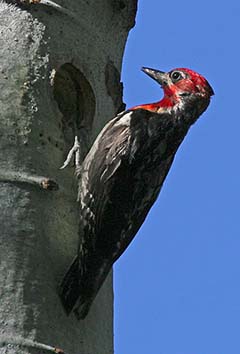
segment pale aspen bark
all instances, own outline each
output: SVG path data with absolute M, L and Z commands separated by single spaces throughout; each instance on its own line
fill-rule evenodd
M 119 81 L 123 52 L 129 30 L 134 24 L 136 9 L 136 0 L 94 0 L 57 1 L 57 8 L 49 2 L 21 6 L 21 0 L 0 2 L 0 227 L 0 353 L 53 353 L 55 345 L 69 354 L 113 354 L 113 304 L 112 279 L 110 275 L 98 295 L 88 316 L 84 321 L 77 321 L 74 315 L 66 316 L 57 295 L 58 284 L 77 250 L 78 234 L 77 186 L 73 166 L 64 170 L 59 169 L 63 163 L 77 133 L 80 138 L 82 159 L 105 122 L 113 117 L 122 107 L 122 87 Z

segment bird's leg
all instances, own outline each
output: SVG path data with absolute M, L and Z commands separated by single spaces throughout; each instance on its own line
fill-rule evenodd
M 73 157 L 74 154 L 75 156 L 75 165 L 76 171 L 79 171 L 80 169 L 81 160 L 80 149 L 80 144 L 78 138 L 78 136 L 75 136 L 75 139 L 73 147 L 70 150 L 68 154 L 66 159 L 63 164 L 60 168 L 61 169 L 63 169 L 68 166 L 71 161 Z

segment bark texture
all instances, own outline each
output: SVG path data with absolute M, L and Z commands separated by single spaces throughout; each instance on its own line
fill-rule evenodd
M 83 158 L 95 137 L 106 121 L 122 108 L 122 87 L 119 81 L 123 52 L 128 32 L 134 24 L 136 9 L 136 0 L 77 0 L 68 2 L 59 0 L 60 9 L 40 3 L 25 7 L 18 7 L 5 2 L 0 2 L 0 204 L 0 353 L 48 353 L 54 351 L 53 346 L 61 347 L 67 354 L 113 354 L 113 338 L 112 279 L 110 275 L 97 297 L 89 315 L 84 321 L 77 321 L 74 315 L 66 316 L 57 295 L 57 286 L 76 252 L 78 240 L 77 186 L 74 175 L 74 168 L 59 170 L 73 141 L 76 133 L 80 135 Z

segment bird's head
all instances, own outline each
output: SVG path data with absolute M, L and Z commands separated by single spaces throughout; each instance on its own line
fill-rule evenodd
M 185 68 L 179 68 L 172 70 L 169 72 L 165 72 L 154 69 L 143 67 L 142 71 L 156 81 L 163 88 L 164 96 L 162 100 L 158 102 L 134 107 L 134 109 L 141 108 L 157 112 L 164 110 L 178 110 L 185 109 L 187 105 L 191 106 L 195 105 L 199 105 L 200 114 L 206 109 L 210 101 L 210 97 L 214 94 L 213 90 L 207 80 L 203 76 L 192 70 Z

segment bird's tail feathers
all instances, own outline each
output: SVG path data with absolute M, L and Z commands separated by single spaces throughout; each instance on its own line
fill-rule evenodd
M 81 264 L 81 258 L 78 256 L 76 256 L 73 261 L 63 279 L 59 287 L 59 295 L 64 308 L 68 316 L 72 310 L 78 319 L 84 319 L 87 315 L 89 311 L 90 307 L 103 283 L 109 272 L 111 268 L 111 263 L 109 266 L 107 262 L 97 262 L 91 266 L 86 267 L 86 270 Z
M 81 288 L 81 267 L 78 256 L 76 256 L 73 260 L 62 281 L 60 284 L 59 289 L 59 295 L 63 306 L 67 314 L 68 315 L 69 315 L 78 299 Z

